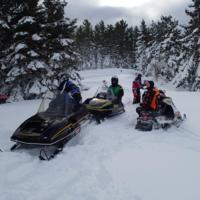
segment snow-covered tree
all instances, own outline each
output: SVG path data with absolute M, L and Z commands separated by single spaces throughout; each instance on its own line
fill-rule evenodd
M 153 63 L 152 68 L 156 66 L 155 74 L 153 74 L 157 77 L 161 76 L 167 80 L 167 81 L 171 81 L 174 77 L 178 71 L 179 65 L 179 58 L 181 50 L 181 43 L 180 41 L 181 37 L 181 33 L 180 29 L 178 25 L 178 21 L 173 19 L 172 16 L 162 16 L 160 20 L 156 23 L 152 24 L 151 29 L 153 39 L 154 38 L 153 42 L 151 46 L 151 59 Z M 154 64 L 157 63 L 156 65 Z
M 88 21 L 90 20 L 84 20 L 83 24 L 77 28 L 76 33 L 76 47 L 80 55 L 81 63 L 81 67 L 82 69 L 93 68 L 94 66 L 94 51 L 93 34 L 93 29 L 92 24 Z
M 182 41 L 184 46 L 182 57 L 182 64 L 180 69 L 179 70 L 179 74 L 175 77 L 174 82 L 177 87 L 181 86 L 187 88 L 191 90 L 199 90 L 200 88 L 200 26 L 199 28 L 200 20 L 200 0 L 192 0 L 192 3 L 186 11 L 186 13 L 190 18 L 189 22 L 188 23 L 185 27 L 185 36 Z
M 1 51 L 1 66 L 4 66 L 6 74 L 5 82 L 8 85 L 4 87 L 11 96 L 15 97 L 21 96 L 26 99 L 39 97 L 43 91 L 43 86 L 51 85 L 64 74 L 68 73 L 70 68 L 74 68 L 76 61 L 76 55 L 73 50 L 73 40 L 72 40 L 75 27 L 75 20 L 71 20 L 65 17 L 64 9 L 67 3 L 65 1 L 51 0 L 46 0 L 42 2 L 38 0 L 24 0 L 26 1 L 18 0 L 4 0 L 4 4 L 1 8 L 0 18 L 3 25 L 0 29 L 4 31 L 3 39 L 1 43 L 8 40 Z

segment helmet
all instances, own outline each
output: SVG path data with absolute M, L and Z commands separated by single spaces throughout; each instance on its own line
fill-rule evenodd
M 152 81 L 146 80 L 145 79 L 144 84 L 148 89 L 153 89 L 154 87 L 154 82 Z
M 154 82 L 153 81 L 149 81 L 150 87 L 150 88 L 154 88 Z
M 139 73 L 138 76 L 140 79 L 142 76 L 142 74 Z
M 118 85 L 118 77 L 117 76 L 113 76 L 111 79 L 111 83 L 113 87 L 114 86 Z

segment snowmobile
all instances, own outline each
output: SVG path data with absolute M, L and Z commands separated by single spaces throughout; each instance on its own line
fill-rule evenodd
M 48 94 L 41 103 L 37 113 L 22 123 L 16 130 L 10 139 L 16 143 L 11 147 L 11 151 L 20 148 L 29 148 L 40 147 L 40 153 L 39 158 L 42 160 L 49 160 L 55 157 L 59 153 L 61 152 L 65 144 L 76 135 L 80 132 L 81 126 L 84 122 L 88 121 L 90 115 L 84 105 L 75 105 L 73 99 L 66 93 L 54 95 L 50 95 Z M 48 149 L 52 151 L 49 153 Z
M 86 99 L 84 103 L 85 104 L 87 109 L 92 115 L 98 124 L 106 118 L 108 118 L 122 113 L 126 111 L 125 110 L 124 107 L 122 103 L 120 104 L 114 104 L 111 100 L 107 99 L 107 93 L 105 92 L 99 92 L 95 97 Z
M 161 129 L 159 128 L 167 129 L 171 127 L 172 126 L 179 127 L 184 120 L 185 120 L 186 116 L 184 113 L 183 117 L 179 111 L 178 111 L 171 98 L 165 96 L 161 98 L 158 103 L 158 108 L 155 112 L 142 110 L 141 111 L 139 114 L 139 118 L 138 116 L 137 121 L 135 128 L 136 129 L 143 131 L 151 131 L 154 129 Z

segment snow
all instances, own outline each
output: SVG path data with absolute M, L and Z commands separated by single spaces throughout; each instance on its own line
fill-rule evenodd
M 62 39 L 60 40 L 62 45 L 65 46 L 69 45 L 68 44 L 73 42 L 73 40 L 69 39 Z
M 29 93 L 38 94 L 44 93 L 47 89 L 38 82 L 35 82 L 32 86 L 29 91 Z
M 60 61 L 62 59 L 62 55 L 59 53 L 54 53 L 52 57 L 51 56 L 51 60 Z
M 20 19 L 18 23 L 21 24 L 30 23 L 30 24 L 36 21 L 32 18 L 34 17 L 26 16 L 24 17 L 21 19 Z
M 16 53 L 22 49 L 27 48 L 27 45 L 22 43 L 20 43 L 16 45 L 15 50 Z
M 9 148 L 14 144 L 10 140 L 10 138 L 16 128 L 26 119 L 35 113 L 41 100 L 23 101 L 16 103 L 0 104 L 0 147 L 6 151 L 0 154 L 0 188 L 1 200 L 61 200 L 65 199 L 70 200 L 167 200 L 200 200 L 200 194 L 199 190 L 200 180 L 200 161 L 199 157 L 200 153 L 200 139 L 199 108 L 200 92 L 195 92 L 177 91 L 169 85 L 155 84 L 160 88 L 166 90 L 167 95 L 171 96 L 179 110 L 187 115 L 187 119 L 180 128 L 172 127 L 166 131 L 162 130 L 157 130 L 150 132 L 140 132 L 134 129 L 137 115 L 134 109 L 138 106 L 132 104 L 131 84 L 135 76 L 135 71 L 131 70 L 113 69 L 107 69 L 103 70 L 96 70 L 82 71 L 81 74 L 84 78 L 82 83 L 90 88 L 88 91 L 83 91 L 83 98 L 92 97 L 101 84 L 103 79 L 110 83 L 111 76 L 116 75 L 119 77 L 119 81 L 125 91 L 125 95 L 123 99 L 126 111 L 124 114 L 105 120 L 102 124 L 98 125 L 93 122 L 83 127 L 80 134 L 71 140 L 65 147 L 63 152 L 50 162 L 39 161 L 35 150 L 20 150 L 10 153 Z
M 40 69 L 41 68 L 45 68 L 45 66 L 46 66 L 44 62 L 37 60 L 33 61 L 32 61 L 28 64 L 27 68 L 34 70 Z
M 34 41 L 38 41 L 42 39 L 38 34 L 34 34 L 33 33 L 32 38 Z
M 32 50 L 31 50 L 27 52 L 27 55 L 30 55 L 32 57 L 38 57 L 39 55 L 39 54 Z
M 14 37 L 16 38 L 18 36 L 24 36 L 30 34 L 27 32 L 19 32 L 15 33 Z

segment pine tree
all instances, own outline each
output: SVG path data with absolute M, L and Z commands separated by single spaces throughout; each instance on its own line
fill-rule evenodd
M 74 44 L 74 36 L 76 25 L 76 20 L 71 20 L 65 17 L 65 8 L 67 4 L 65 1 L 55 0 L 44 0 L 44 5 L 45 13 L 43 21 L 43 27 L 41 31 L 42 39 L 42 49 L 41 47 L 42 58 L 47 66 L 46 71 L 43 78 L 47 83 L 51 84 L 55 79 L 59 81 L 60 77 L 66 74 L 69 74 L 70 70 L 76 69 L 77 63 L 77 58 L 76 54 L 74 50 L 75 49 Z
M 41 94 L 43 86 L 46 86 L 51 84 L 63 74 L 67 72 L 71 68 L 73 68 L 76 62 L 75 55 L 73 51 L 73 47 L 72 40 L 75 27 L 75 20 L 70 20 L 64 17 L 64 9 L 67 2 L 54 0 L 47 0 L 42 3 L 38 0 L 10 0 L 12 1 L 4 0 L 5 2 L 2 14 L 5 22 L 7 22 L 7 29 L 4 29 L 8 35 L 4 34 L 5 38 L 4 39 L 9 41 L 3 52 L 3 61 L 6 67 L 6 77 L 5 81 L 9 84 L 6 89 L 10 94 L 12 96 L 21 96 L 25 99 L 39 97 Z M 7 7 L 9 5 L 9 10 Z
M 108 63 L 109 61 L 108 66 L 112 68 L 112 67 L 116 67 L 115 62 L 114 64 L 115 54 L 115 41 L 114 34 L 115 30 L 113 25 L 110 24 L 106 26 L 105 37 L 105 44 L 106 50 L 108 61 Z
M 126 45 L 127 41 L 126 41 L 128 37 L 127 36 L 127 31 L 128 25 L 126 21 L 122 20 L 121 20 L 115 24 L 114 29 L 113 37 L 115 58 L 114 63 L 117 67 L 130 67 L 128 66 L 127 66 L 126 57 L 127 59 L 126 50 Z
M 137 43 L 138 47 L 138 57 L 137 61 L 140 66 L 141 71 L 144 73 L 147 71 L 147 67 L 150 62 L 149 57 L 149 55 L 147 47 L 149 46 L 150 38 L 151 38 L 150 34 L 149 29 L 146 24 L 145 20 L 142 20 L 141 24 L 140 25 L 139 31 L 139 35 Z
M 93 62 L 94 64 L 94 57 L 93 53 L 94 53 L 93 33 L 93 29 L 92 24 L 88 21 L 90 20 L 84 20 L 83 24 L 77 28 L 76 33 L 76 47 L 80 56 L 80 57 L 82 64 L 81 64 L 83 69 L 88 68 L 92 68 L 94 67 Z
M 141 47 L 141 48 L 145 49 L 148 45 L 150 41 L 151 37 L 150 34 L 149 29 L 146 24 L 145 20 L 143 19 L 140 26 L 139 39 L 139 44 Z
M 160 20 L 157 23 L 153 22 L 150 28 L 151 32 L 152 38 L 154 38 L 151 47 L 151 58 L 154 64 L 151 66 L 154 66 L 155 74 L 156 77 L 162 76 L 163 79 L 164 77 L 167 81 L 171 81 L 174 77 L 178 71 L 179 65 L 179 61 L 178 57 L 180 56 L 181 49 L 181 45 L 180 41 L 181 37 L 181 32 L 178 26 L 178 21 L 173 19 L 172 16 L 162 16 Z M 149 70 L 153 71 L 152 69 Z
M 105 63 L 104 62 L 107 55 L 106 42 L 105 35 L 106 29 L 105 25 L 103 21 L 100 21 L 99 23 L 95 25 L 94 30 L 94 45 L 95 57 L 95 61 L 96 67 L 97 69 L 99 65 L 100 68 L 104 68 L 105 67 Z
M 175 82 L 176 86 L 178 87 L 182 86 L 187 88 L 191 90 L 199 90 L 200 88 L 200 36 L 200 30 L 199 26 L 200 22 L 200 0 L 192 0 L 192 4 L 190 6 L 189 4 L 189 9 L 186 9 L 186 13 L 190 18 L 189 22 L 188 23 L 185 27 L 185 36 L 182 41 L 184 46 L 182 60 L 182 67 L 179 69 L 180 75 L 176 77 Z
M 29 82 L 32 77 L 32 71 L 28 67 L 29 63 L 33 60 L 38 58 L 39 54 L 37 53 L 36 46 L 33 40 L 32 36 L 38 31 L 39 27 L 39 23 L 38 18 L 41 12 L 42 8 L 38 4 L 38 0 L 28 1 L 20 1 L 13 0 L 9 1 L 4 1 L 2 12 L 2 17 L 4 22 L 6 22 L 6 27 L 4 30 L 3 39 L 5 42 L 3 54 L 3 58 L 4 66 L 6 66 L 6 78 L 5 80 L 8 85 L 6 89 L 8 93 L 12 93 L 12 95 L 19 93 L 23 95 L 27 92 L 27 88 L 29 87 Z
M 137 26 L 136 25 L 133 31 L 133 56 L 132 54 L 133 60 L 133 64 L 135 64 L 134 67 L 138 66 L 137 65 L 136 66 L 138 54 L 138 42 L 139 34 L 139 30 Z

